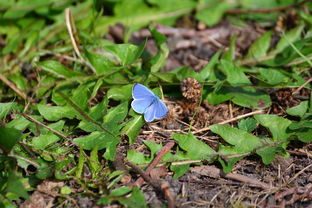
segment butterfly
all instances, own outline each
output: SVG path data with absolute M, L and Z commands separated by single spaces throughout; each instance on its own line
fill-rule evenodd
M 150 122 L 154 120 L 155 119 L 159 119 L 163 118 L 167 115 L 168 111 L 167 107 L 166 106 L 163 101 L 150 90 L 146 87 L 143 85 L 139 84 L 135 84 L 132 90 L 132 94 L 133 100 L 131 104 L 132 109 L 137 113 L 142 114 L 144 114 L 144 118 L 146 122 Z

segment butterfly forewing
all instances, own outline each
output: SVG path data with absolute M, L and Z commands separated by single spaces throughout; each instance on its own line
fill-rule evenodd
M 135 84 L 133 87 L 132 94 L 134 99 L 150 99 L 151 97 L 155 97 L 155 94 L 150 90 L 146 87 L 140 84 Z

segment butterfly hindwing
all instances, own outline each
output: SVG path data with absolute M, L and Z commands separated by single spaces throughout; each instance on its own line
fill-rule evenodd
M 157 102 L 156 100 L 154 105 L 156 105 L 157 111 L 155 113 L 155 119 L 160 119 L 166 116 L 168 112 L 168 110 L 166 106 L 163 101 L 157 98 Z
M 134 99 L 131 104 L 131 106 L 135 112 L 140 113 L 138 114 L 143 114 L 146 110 L 152 103 L 154 99 L 153 97 L 146 97 L 148 98 L 138 99 Z

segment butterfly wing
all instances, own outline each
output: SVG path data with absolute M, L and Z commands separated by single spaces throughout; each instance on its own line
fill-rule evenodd
M 156 97 L 153 103 L 148 107 L 144 113 L 144 118 L 146 122 L 150 122 L 154 120 L 155 119 L 160 119 L 164 117 L 165 117 L 168 112 L 167 108 L 163 102 L 163 101 Z
M 163 118 L 167 115 L 168 111 L 167 107 L 166 106 L 163 101 L 158 98 L 157 99 L 154 104 L 155 105 L 156 105 L 155 119 L 159 119 Z
M 144 118 L 146 122 L 150 122 L 154 120 L 155 119 L 155 115 L 157 110 L 157 105 L 156 107 L 155 103 L 154 103 L 148 107 L 144 113 Z
M 137 113 L 142 114 L 146 111 L 148 107 L 152 105 L 153 99 L 153 97 L 146 97 L 148 98 L 138 99 L 134 99 L 131 104 L 132 109 Z
M 139 84 L 135 84 L 133 87 L 132 91 L 132 95 L 134 99 L 144 99 L 148 97 L 155 97 L 155 94 L 153 92 L 143 85 Z
M 132 91 L 132 95 L 134 100 L 132 101 L 131 106 L 135 112 L 140 113 L 138 114 L 143 114 L 149 106 L 151 106 L 153 102 L 156 97 L 154 94 L 154 93 L 144 86 L 140 84 L 135 84 L 133 87 Z

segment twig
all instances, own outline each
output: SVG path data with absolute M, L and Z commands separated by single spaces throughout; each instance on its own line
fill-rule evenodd
M 240 174 L 233 173 L 223 174 L 222 170 L 213 166 L 197 166 L 199 167 L 195 167 L 191 168 L 191 171 L 194 172 L 198 173 L 202 175 L 208 176 L 214 178 L 219 178 L 221 177 L 242 182 L 249 184 L 251 184 L 257 187 L 259 187 L 263 189 L 270 189 L 274 188 L 267 184 Z
M 174 142 L 170 142 L 168 143 L 159 151 L 157 155 L 152 162 L 148 167 L 145 172 L 145 174 L 149 175 L 150 173 L 156 166 L 165 154 L 174 146 Z M 136 182 L 132 185 L 135 186 L 140 186 L 142 184 L 143 180 L 143 178 L 141 177 L 139 178 L 138 178 Z
M 238 116 L 234 118 L 223 121 L 218 123 L 219 124 L 225 124 L 238 120 L 248 117 L 252 115 L 264 113 L 264 110 L 256 110 L 258 111 L 254 111 L 243 115 Z M 210 126 L 204 128 L 197 130 L 199 131 L 192 132 L 195 134 L 205 131 L 206 131 L 210 130 Z
M 65 14 L 66 24 L 69 36 L 70 36 L 71 42 L 73 46 L 75 52 L 82 62 L 86 65 L 91 69 L 93 73 L 96 73 L 96 71 L 92 65 L 84 59 L 80 52 L 79 48 L 75 39 L 74 35 L 76 35 L 77 40 L 78 40 L 78 36 L 75 34 L 77 33 L 73 19 L 69 8 L 66 8 L 65 10 Z
M 312 81 L 312 78 L 309 79 L 303 84 L 295 90 L 292 94 L 293 95 L 297 94 L 298 92 L 299 94 L 299 91 Z
M 16 154 L 12 152 L 8 155 L 11 157 L 13 157 L 17 159 L 23 160 L 32 165 L 38 169 L 40 166 L 40 164 L 31 160 L 29 160 L 29 159 L 19 155 Z
M 240 14 L 257 13 L 264 13 L 279 12 L 287 10 L 291 8 L 300 6 L 312 0 L 303 0 L 303 1 L 291 4 L 287 6 L 284 6 L 272 8 L 268 8 L 252 9 L 245 10 L 241 9 L 231 9 L 226 12 L 228 14 Z
M 0 80 L 1 80 L 15 92 L 21 97 L 25 100 L 29 99 L 28 98 L 26 94 L 20 90 L 9 80 L 2 74 L 0 72 Z
M 312 164 L 308 165 L 308 166 L 304 168 L 293 176 L 293 177 L 288 180 L 287 181 L 285 185 L 285 186 L 289 184 L 293 181 L 300 175 L 305 171 L 312 166 Z
M 114 137 L 115 137 L 115 135 L 107 129 L 100 123 L 94 120 L 87 114 L 78 106 L 68 97 L 63 93 L 61 91 L 57 90 L 56 92 L 62 96 L 82 117 L 84 117 L 85 120 L 89 121 L 89 122 L 94 124 L 101 128 L 102 130 L 108 133 Z
M 166 198 L 168 202 L 168 206 L 169 208 L 173 208 L 175 207 L 174 202 L 174 198 L 169 188 L 169 183 L 167 182 L 163 182 L 161 183 L 153 179 L 147 174 L 139 168 L 139 167 L 127 160 L 125 160 L 125 163 L 129 166 L 135 171 L 140 174 L 143 179 L 151 185 L 157 190 L 163 193 Z
M 23 113 L 20 114 L 27 119 L 32 121 L 37 124 L 43 127 L 56 134 L 67 140 L 67 137 L 63 134 L 60 132 L 56 130 L 55 130 L 39 121 L 27 114 Z

